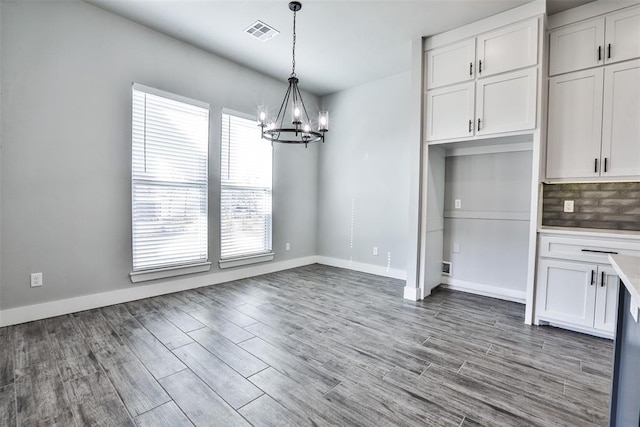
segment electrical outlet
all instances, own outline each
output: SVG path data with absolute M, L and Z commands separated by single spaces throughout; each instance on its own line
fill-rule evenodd
M 460 253 L 460 243 L 458 242 L 454 242 L 453 245 L 453 253 Z
M 455 199 L 454 205 L 455 209 L 461 209 L 461 199 Z
M 570 213 L 574 212 L 574 201 L 572 200 L 565 200 L 564 203 L 564 212 L 566 213 Z
M 285 245 L 285 249 L 286 251 L 290 251 L 291 249 L 291 245 L 288 241 Z
M 30 277 L 30 283 L 31 287 L 39 287 L 43 286 L 43 273 L 39 272 L 40 273 L 32 273 Z
M 372 252 L 374 256 L 378 256 L 379 254 L 379 252 L 378 247 L 374 246 Z

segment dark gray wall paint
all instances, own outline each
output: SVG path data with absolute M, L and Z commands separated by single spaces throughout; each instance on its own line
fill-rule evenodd
M 615 344 L 614 366 L 612 386 L 612 393 L 610 411 L 610 427 L 640 426 L 640 372 L 638 368 L 640 359 L 640 324 L 634 320 L 630 312 L 631 294 L 621 282 L 618 304 L 618 311 Z
M 583 183 L 561 184 L 544 184 L 543 189 L 543 206 L 542 225 L 553 226 L 640 231 L 640 182 L 622 182 L 618 183 Z M 574 200 L 574 213 L 568 213 L 564 212 L 564 200 Z
M 215 263 L 212 271 L 201 276 L 216 275 L 219 256 L 219 119 L 223 107 L 253 115 L 258 104 L 280 105 L 286 86 L 286 81 L 277 81 L 222 59 L 83 2 L 2 2 L 1 30 L 2 50 L 1 86 L 2 94 L 1 222 L 2 295 L 1 308 L 5 309 L 131 287 L 131 226 L 130 166 L 131 162 L 131 83 L 136 82 L 211 103 L 209 259 Z M 274 227 L 273 245 L 277 261 L 315 255 L 318 147 L 276 146 L 274 161 Z M 29 288 L 30 272 L 44 272 L 44 287 Z M 314 111 L 319 99 L 306 96 L 307 107 Z M 291 252 L 284 252 L 285 242 L 291 242 Z
M 319 163 L 319 190 L 318 255 L 386 267 L 390 253 L 390 268 L 404 270 L 406 266 L 406 248 L 410 172 L 409 127 L 410 73 L 404 73 L 353 88 L 324 98 L 323 103 L 331 113 L 331 127 L 327 141 L 321 149 Z M 375 246 L 379 247 L 379 256 L 373 256 L 371 249 Z

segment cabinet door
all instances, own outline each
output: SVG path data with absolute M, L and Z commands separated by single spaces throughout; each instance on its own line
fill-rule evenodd
M 601 175 L 611 177 L 640 177 L 640 60 L 635 60 L 605 67 L 603 117 L 601 162 L 602 166 Z
M 603 84 L 603 67 L 592 69 L 554 77 L 549 79 L 548 135 L 547 142 L 546 178 L 578 178 L 599 176 L 600 162 Z
M 431 90 L 427 92 L 427 118 L 426 122 L 427 140 L 430 141 L 436 140 L 471 136 L 473 135 L 474 83 L 470 82 L 464 84 L 443 88 Z
M 553 76 L 558 74 L 590 68 L 604 63 L 605 52 L 604 39 L 604 33 L 605 27 L 603 18 L 598 18 L 567 26 L 550 32 L 549 37 L 550 56 L 549 59 L 549 75 Z
M 617 316 L 617 306 L 619 285 L 618 284 L 618 276 L 613 268 L 605 266 L 598 266 L 598 282 L 597 286 L 594 324 L 594 328 L 613 333 L 614 334 Z
M 463 42 L 427 51 L 426 55 L 427 73 L 427 88 L 430 89 L 447 85 L 468 81 L 474 79 L 475 47 L 475 39 L 471 39 Z
M 555 320 L 593 328 L 596 290 L 595 280 L 598 267 L 588 264 L 567 262 L 556 260 L 539 260 L 537 300 L 536 309 L 538 315 L 546 320 Z
M 636 7 L 632 7 L 606 17 L 606 31 L 605 35 L 606 47 L 605 63 L 612 63 L 640 57 L 640 6 Z
M 477 135 L 489 134 L 532 129 L 536 126 L 536 68 L 513 72 L 483 79 L 477 81 L 476 118 L 475 126 Z
M 478 77 L 484 77 L 537 64 L 538 54 L 538 19 L 534 18 L 526 21 L 505 27 L 477 36 Z

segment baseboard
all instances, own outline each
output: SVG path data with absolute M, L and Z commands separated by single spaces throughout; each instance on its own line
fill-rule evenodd
M 188 276 L 179 279 L 157 284 L 133 285 L 129 288 L 60 300 L 8 309 L 0 311 L 0 326 L 5 326 L 27 322 L 122 303 L 180 291 L 202 287 L 289 269 L 311 264 L 318 262 L 316 255 L 284 261 L 257 265 L 239 269 L 221 271 L 216 274 Z
M 499 299 L 525 304 L 526 299 L 526 291 L 519 291 L 483 284 L 456 279 L 443 275 L 441 286 L 445 288 Z
M 320 256 L 318 256 L 316 262 L 320 264 L 353 270 L 366 273 L 387 277 L 403 280 L 406 280 L 406 272 L 403 270 L 395 269 L 364 263 L 335 258 Z

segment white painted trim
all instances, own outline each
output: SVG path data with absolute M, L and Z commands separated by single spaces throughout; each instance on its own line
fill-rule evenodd
M 529 18 L 545 14 L 546 12 L 546 5 L 544 0 L 534 0 L 534 1 L 475 22 L 428 38 L 425 44 L 425 50 L 431 49 L 473 37 L 479 34 L 491 31 L 504 26 L 510 25 Z
M 525 304 L 526 292 L 502 288 L 500 287 L 477 283 L 452 278 L 443 275 L 441 286 L 444 288 L 480 295 L 500 299 Z
M 322 264 L 362 272 L 387 277 L 403 280 L 406 280 L 406 271 L 397 269 L 388 268 L 388 267 L 341 259 L 321 256 L 318 256 L 316 262 Z
M 530 212 L 515 212 L 493 211 L 472 211 L 450 210 L 444 210 L 444 218 L 465 219 L 499 220 L 524 221 L 530 221 Z
M 190 276 L 168 282 L 138 286 L 118 290 L 71 298 L 44 303 L 7 309 L 0 312 L 0 326 L 6 326 L 102 307 L 200 287 L 232 281 L 316 263 L 318 257 L 310 256 L 301 258 L 267 264 L 258 265 L 241 269 L 225 271 L 207 275 Z
M 454 144 L 451 149 L 447 149 L 445 156 L 450 157 L 462 156 L 477 155 L 512 152 L 531 151 L 532 149 L 532 143 L 530 140 L 529 142 L 497 144 L 493 145 L 484 145 L 465 147 L 459 147 L 460 144 Z
M 547 320 L 543 317 L 536 317 L 536 324 L 542 327 L 549 326 L 569 330 L 582 333 L 589 335 L 607 339 L 612 340 L 614 339 L 614 334 L 604 331 L 599 330 L 592 328 L 575 325 L 568 323 L 559 322 L 555 320 Z
M 404 289 L 403 298 L 409 300 L 413 301 L 417 301 L 421 299 L 423 299 L 422 292 L 422 288 L 414 288 L 405 286 Z M 430 295 L 431 291 L 429 291 Z
M 602 0 L 593 2 L 549 16 L 547 20 L 547 29 L 549 30 L 595 17 L 619 10 L 628 7 L 640 4 L 640 0 Z
M 269 253 L 251 256 L 229 259 L 219 261 L 219 268 L 223 269 L 241 266 L 270 261 L 274 259 L 275 253 Z
M 143 271 L 131 272 L 130 274 L 130 278 L 133 283 L 155 280 L 165 278 L 191 274 L 201 272 L 209 271 L 211 267 L 210 261 L 196 264 L 163 268 Z

